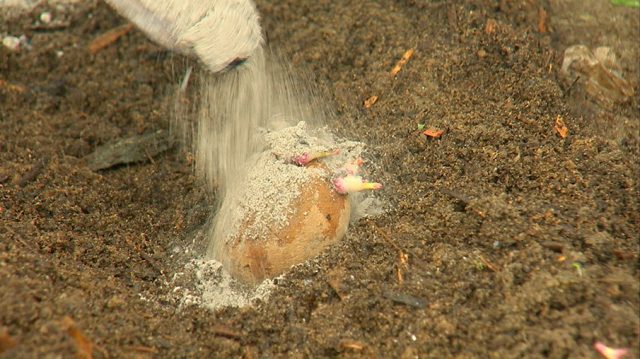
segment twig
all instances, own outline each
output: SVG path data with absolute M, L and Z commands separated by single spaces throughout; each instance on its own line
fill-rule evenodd
M 413 56 L 414 50 L 415 49 L 411 48 L 405 52 L 400 60 L 399 60 L 391 71 L 391 75 L 394 76 L 398 74 L 401 70 L 403 66 L 407 63 L 412 56 Z
M 224 325 L 220 324 L 215 324 L 217 325 L 213 325 L 212 330 L 215 335 L 224 337 L 232 339 L 236 339 L 240 337 L 242 335 L 241 334 L 230 328 Z
M 49 31 L 53 31 L 62 30 L 67 28 L 70 26 L 70 22 L 51 22 L 53 23 L 45 24 L 37 24 L 29 27 L 28 29 L 34 31 L 40 31 L 44 32 Z
M 578 81 L 580 78 L 580 76 L 577 76 L 575 80 L 574 80 L 563 94 L 563 97 L 565 97 L 569 95 L 571 91 L 574 86 Z
M 485 265 L 491 270 L 494 272 L 499 272 L 500 270 L 500 268 L 495 264 L 487 260 L 482 256 L 479 256 L 480 261 Z
M 133 29 L 133 24 L 126 24 L 110 30 L 100 35 L 92 41 L 89 45 L 89 50 L 91 54 L 95 54 L 113 43 Z

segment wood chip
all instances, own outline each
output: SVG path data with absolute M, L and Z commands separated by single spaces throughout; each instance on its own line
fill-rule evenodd
M 62 321 L 62 326 L 67 332 L 74 340 L 77 350 L 76 357 L 84 359 L 91 359 L 93 352 L 93 343 L 77 328 L 76 324 L 71 317 L 65 316 Z
M 401 70 L 403 66 L 407 63 L 412 56 L 413 56 L 414 50 L 415 49 L 411 48 L 405 52 L 400 60 L 399 60 L 391 71 L 391 75 L 394 76 L 398 74 Z
M 569 131 L 564 122 L 563 118 L 559 115 L 558 115 L 555 121 L 555 130 L 558 134 L 563 139 L 567 137 L 569 133 Z
M 100 35 L 92 41 L 89 45 L 89 50 L 91 54 L 95 54 L 113 43 L 133 29 L 133 24 L 126 24 L 110 30 Z
M 363 104 L 366 109 L 368 109 L 372 107 L 377 101 L 378 100 L 378 96 L 374 95 L 364 100 Z

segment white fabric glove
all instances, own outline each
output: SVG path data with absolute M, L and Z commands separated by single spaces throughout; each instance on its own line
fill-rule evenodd
M 122 15 L 131 21 L 154 41 L 163 46 L 199 58 L 212 72 L 219 72 L 251 56 L 263 42 L 263 38 L 256 7 L 252 0 L 105 0 Z

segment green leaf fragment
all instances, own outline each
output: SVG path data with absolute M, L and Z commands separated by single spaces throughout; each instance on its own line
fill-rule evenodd
M 611 3 L 615 5 L 619 5 L 623 6 L 640 8 L 640 0 L 611 0 Z

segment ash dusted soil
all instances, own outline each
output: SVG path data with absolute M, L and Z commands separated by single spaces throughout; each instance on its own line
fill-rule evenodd
M 69 24 L 56 29 L 32 29 L 43 6 L 28 15 L 0 20 L 0 33 L 27 34 L 34 48 L 16 53 L 0 47 L 0 263 L 0 337 L 10 337 L 18 344 L 0 357 L 70 357 L 76 353 L 75 344 L 62 322 L 67 315 L 94 345 L 94 357 L 497 357 L 546 357 L 597 358 L 592 346 L 595 341 L 633 349 L 629 357 L 637 357 L 640 343 L 638 260 L 638 130 L 639 126 L 638 47 L 640 12 L 587 2 L 551 0 L 518 2 L 468 1 L 409 1 L 382 3 L 363 1 L 258 1 L 270 43 L 288 58 L 296 72 L 317 83 L 339 115 L 329 123 L 339 135 L 368 143 L 376 164 L 369 177 L 385 184 L 386 214 L 357 222 L 343 241 L 312 262 L 297 267 L 277 283 L 270 299 L 249 307 L 212 312 L 196 306 L 178 310 L 168 284 L 188 259 L 204 249 L 203 239 L 194 234 L 208 221 L 210 200 L 194 177 L 188 154 L 176 148 L 146 163 L 93 172 L 80 160 L 98 146 L 116 139 L 169 127 L 171 90 L 187 61 L 163 51 L 135 30 L 95 55 L 90 55 L 86 46 L 98 35 L 125 22 L 102 3 L 87 2 L 65 11 L 51 8 L 55 17 Z M 574 44 L 614 46 L 626 78 L 632 82 L 636 94 L 628 103 L 600 109 L 579 86 L 565 83 L 558 73 L 564 48 Z M 417 123 L 447 131 L 440 139 L 424 139 L 417 133 Z M 416 52 L 395 78 L 388 73 L 408 47 Z M 554 132 L 555 117 L 562 116 L 571 134 L 563 140 Z M 547 32 L 539 33 L 540 7 L 546 11 Z M 361 102 L 374 94 L 380 98 L 369 110 Z M 494 33 L 484 31 L 489 18 L 496 22 Z

